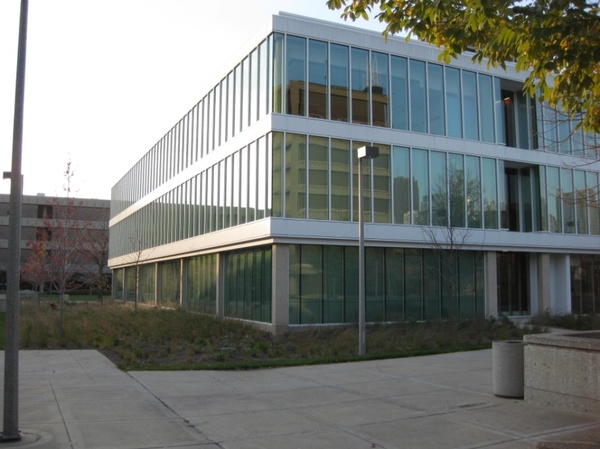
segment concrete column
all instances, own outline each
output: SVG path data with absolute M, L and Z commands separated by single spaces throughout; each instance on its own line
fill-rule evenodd
M 272 246 L 272 326 L 273 334 L 278 335 L 287 331 L 289 323 L 289 245 L 276 244 Z
M 553 279 L 549 254 L 539 254 L 537 258 L 538 265 L 537 274 L 537 313 L 541 313 L 551 309 L 551 290 L 553 282 Z
M 496 252 L 491 251 L 486 253 L 485 258 L 485 268 L 486 272 L 485 281 L 485 292 L 486 312 L 486 316 L 499 317 L 497 287 L 498 289 L 497 268 L 497 256 Z
M 216 293 L 216 317 L 224 317 L 225 286 L 225 257 L 223 253 L 216 253 L 216 276 L 217 280 Z

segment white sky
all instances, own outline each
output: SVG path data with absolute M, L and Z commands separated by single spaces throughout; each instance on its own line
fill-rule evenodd
M 256 40 L 272 14 L 282 11 L 343 23 L 339 11 L 329 11 L 324 0 L 29 0 L 29 10 L 23 153 L 24 194 L 65 195 L 63 171 L 70 159 L 75 174 L 72 183 L 73 194 L 78 197 L 110 199 L 110 189 L 140 157 L 144 154 L 212 87 L 212 83 L 233 67 L 240 45 L 246 47 L 249 40 Z M 11 171 L 14 103 L 20 0 L 0 0 L 0 171 Z M 353 25 L 380 31 L 384 29 L 376 20 L 358 22 Z M 0 193 L 10 193 L 10 180 L 1 180 Z

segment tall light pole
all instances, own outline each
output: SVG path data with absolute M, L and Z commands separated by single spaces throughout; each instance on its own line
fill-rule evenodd
M 7 275 L 5 358 L 4 403 L 3 431 L 0 437 L 0 441 L 13 441 L 21 439 L 18 423 L 18 368 L 19 346 L 18 337 L 20 265 L 21 215 L 21 208 L 23 188 L 21 168 L 22 164 L 22 149 L 26 48 L 28 5 L 28 0 L 21 0 L 15 97 L 12 161 L 11 172 L 3 175 L 11 179 L 9 230 L 9 261 Z
M 364 146 L 357 149 L 358 167 L 358 194 L 359 226 L 358 236 L 359 244 L 359 355 L 366 355 L 366 312 L 365 289 L 365 260 L 364 237 L 364 200 L 362 180 L 362 163 L 363 159 L 373 159 L 379 156 L 379 147 L 371 146 Z

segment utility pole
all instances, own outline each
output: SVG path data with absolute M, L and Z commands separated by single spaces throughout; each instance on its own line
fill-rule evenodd
M 21 1 L 16 83 L 14 117 L 12 162 L 11 173 L 4 173 L 4 177 L 11 177 L 9 229 L 9 263 L 7 275 L 5 358 L 4 397 L 4 425 L 0 441 L 15 441 L 21 439 L 18 422 L 19 356 L 19 299 L 20 275 L 21 210 L 23 190 L 22 169 L 22 152 L 26 53 L 28 0 Z

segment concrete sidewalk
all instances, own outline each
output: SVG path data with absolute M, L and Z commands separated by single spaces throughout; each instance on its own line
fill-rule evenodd
M 70 448 L 84 449 L 105 448 L 141 449 L 146 448 L 214 449 L 259 448 L 363 449 L 376 448 L 458 448 L 533 449 L 541 442 L 579 442 L 577 446 L 552 445 L 548 447 L 598 448 L 600 440 L 600 417 L 529 405 L 522 401 L 498 398 L 492 394 L 491 350 L 402 359 L 342 364 L 232 372 L 210 371 L 146 372 L 123 373 L 97 351 L 20 351 L 20 425 L 23 437 L 20 442 L 6 443 L 1 447 Z

